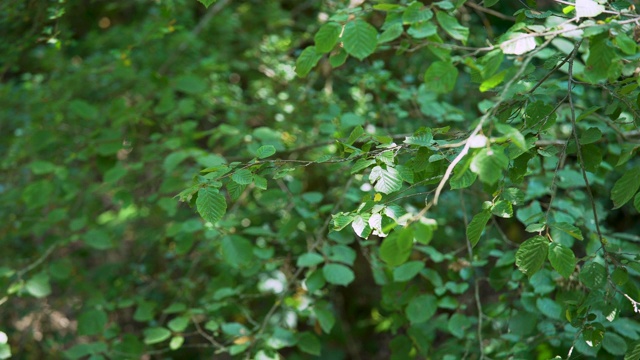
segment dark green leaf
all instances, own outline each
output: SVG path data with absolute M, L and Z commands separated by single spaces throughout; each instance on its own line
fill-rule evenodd
M 322 346 L 318 338 L 310 332 L 303 332 L 298 335 L 297 345 L 300 350 L 304 352 L 313 355 L 318 356 L 320 355 Z
M 625 172 L 623 176 L 616 181 L 611 191 L 611 199 L 614 204 L 614 209 L 620 208 L 622 206 L 632 199 L 640 187 L 640 167 L 634 167 Z
M 516 266 L 526 275 L 530 277 L 542 268 L 547 257 L 549 246 L 549 241 L 545 238 L 541 236 L 536 236 L 529 239 L 522 243 L 516 253 Z
M 322 54 L 318 53 L 314 46 L 309 46 L 302 51 L 296 62 L 296 66 L 295 70 L 297 75 L 301 77 L 305 77 L 316 65 L 322 56 Z
M 379 250 L 380 252 L 380 258 L 390 266 L 397 266 L 403 264 L 410 256 L 413 246 L 413 231 L 409 228 L 405 228 L 398 232 L 394 232 L 383 240 Z
M 441 27 L 453 38 L 460 41 L 465 45 L 469 34 L 469 29 L 459 24 L 456 18 L 444 12 L 440 11 L 436 13 L 436 18 Z
M 353 271 L 348 267 L 344 265 L 340 264 L 326 264 L 323 268 L 323 274 L 327 282 L 331 284 L 347 286 L 349 284 L 354 281 L 355 277 Z
M 428 89 L 437 93 L 447 93 L 452 91 L 455 87 L 458 75 L 458 71 L 456 67 L 448 62 L 438 61 L 431 64 L 427 70 L 424 77 L 425 83 Z
M 342 25 L 334 22 L 328 22 L 321 26 L 314 38 L 316 50 L 319 53 L 325 53 L 330 52 L 334 48 L 338 41 L 340 34 L 342 31 Z
M 399 282 L 403 282 L 411 280 L 414 277 L 425 267 L 424 263 L 421 261 L 412 261 L 403 264 L 393 270 L 393 277 L 394 281 Z
M 408 319 L 412 324 L 416 324 L 425 322 L 435 315 L 437 308 L 437 300 L 435 296 L 431 295 L 419 295 L 411 299 L 406 309 L 405 313 Z
M 576 263 L 576 259 L 574 254 L 572 250 L 556 242 L 549 243 L 549 250 L 548 257 L 550 262 L 554 269 L 564 277 L 568 279 L 573 272 L 575 268 Z

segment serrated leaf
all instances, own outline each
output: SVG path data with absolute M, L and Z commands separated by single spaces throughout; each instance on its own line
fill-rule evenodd
M 237 200 L 241 195 L 244 191 L 246 189 L 247 185 L 241 185 L 233 181 L 231 181 L 226 184 L 226 188 L 231 200 Z
M 393 274 L 393 278 L 395 282 L 403 282 L 411 280 L 414 277 L 425 267 L 424 263 L 421 261 L 412 261 L 405 263 L 394 269 Z
M 338 41 L 340 34 L 342 31 L 342 27 L 339 23 L 333 22 L 329 22 L 322 25 L 314 37 L 315 45 L 317 53 L 325 53 L 330 52 L 334 48 Z
M 549 241 L 545 238 L 541 236 L 536 236 L 529 239 L 522 243 L 516 253 L 516 266 L 526 275 L 530 277 L 542 268 L 547 257 L 549 248 Z
M 473 172 L 479 175 L 481 181 L 490 185 L 495 184 L 502 176 L 502 170 L 507 168 L 509 161 L 501 148 L 492 147 L 488 149 L 486 148 L 481 149 L 473 158 L 470 168 Z
M 554 223 L 548 226 L 550 226 L 550 227 L 561 231 L 565 233 L 566 233 L 574 238 L 579 240 L 583 240 L 583 237 L 581 232 L 580 229 L 575 226 L 572 225 L 565 222 L 560 222 L 558 223 Z
M 576 263 L 576 259 L 574 254 L 572 250 L 558 243 L 554 242 L 549 245 L 549 250 L 548 257 L 551 264 L 554 269 L 561 275 L 568 279 L 573 272 L 575 268 Z
M 456 18 L 444 12 L 440 11 L 436 13 L 436 18 L 441 27 L 453 38 L 460 41 L 464 44 L 466 44 L 469 33 L 469 29 L 459 24 Z
M 332 215 L 332 218 L 333 228 L 335 231 L 339 231 L 343 229 L 347 226 L 353 221 L 354 217 L 354 215 L 347 213 L 338 213 L 340 214 L 336 214 Z
M 379 192 L 387 194 L 400 190 L 402 186 L 402 180 L 400 175 L 398 171 L 394 168 L 388 166 L 385 170 L 381 166 L 377 166 L 372 169 L 369 177 L 371 182 L 375 184 L 374 189 Z
M 143 331 L 144 339 L 145 344 L 149 345 L 165 341 L 167 339 L 171 336 L 171 331 L 165 328 L 161 327 L 155 327 L 151 328 L 148 328 Z
M 370 55 L 375 51 L 377 44 L 377 31 L 371 24 L 359 19 L 347 23 L 344 28 L 344 31 L 342 37 L 344 48 L 348 54 L 360 60 L 361 60 Z
M 619 208 L 625 204 L 634 197 L 634 196 L 640 187 L 640 167 L 635 167 L 628 170 L 614 185 L 611 191 L 611 199 L 614 204 L 613 210 Z
M 432 129 L 427 129 L 427 131 L 422 132 L 418 134 L 412 135 L 414 136 L 409 136 L 405 138 L 404 143 L 411 145 L 416 145 L 424 147 L 428 147 L 432 145 L 433 141 L 433 136 L 431 130 Z
M 380 44 L 392 41 L 396 39 L 401 36 L 404 30 L 402 24 L 400 23 L 395 23 L 381 33 L 378 39 L 378 43 Z
M 379 249 L 380 255 L 380 259 L 391 266 L 397 266 L 403 264 L 409 257 L 413 248 L 413 231 L 409 228 L 405 228 L 398 232 L 394 232 L 389 236 L 384 239 Z
M 264 145 L 257 149 L 256 154 L 257 157 L 261 159 L 264 158 L 274 155 L 276 152 L 275 146 L 271 145 Z
M 595 17 L 602 13 L 605 9 L 603 5 L 598 4 L 595 0 L 576 0 L 575 3 L 576 16 L 580 18 L 589 17 Z
M 353 174 L 359 172 L 364 169 L 369 167 L 369 166 L 374 164 L 377 162 L 373 159 L 367 159 L 361 158 L 354 164 L 351 170 L 351 174 Z
M 332 67 L 335 68 L 340 66 L 344 64 L 345 63 L 348 56 L 347 52 L 342 48 L 340 48 L 338 52 L 333 52 L 330 56 L 329 61 Z
M 232 174 L 231 179 L 237 183 L 241 185 L 247 185 L 252 183 L 253 181 L 253 176 L 252 172 L 247 169 L 239 169 Z
M 316 65 L 322 56 L 322 54 L 317 53 L 315 46 L 310 46 L 304 49 L 296 61 L 296 66 L 295 70 L 297 75 L 300 77 L 305 77 Z
M 355 280 L 355 276 L 352 270 L 348 267 L 344 265 L 340 264 L 326 264 L 323 268 L 323 274 L 327 282 L 331 284 L 346 286 Z
M 640 341 L 639 341 L 633 344 L 632 347 L 625 355 L 624 360 L 640 360 Z
M 214 224 L 224 216 L 227 207 L 225 198 L 219 193 L 217 189 L 211 188 L 203 188 L 198 191 L 198 197 L 196 201 L 196 209 L 203 219 Z
M 452 91 L 455 87 L 458 75 L 458 70 L 454 65 L 448 62 L 438 61 L 431 64 L 425 73 L 424 80 L 428 89 L 436 93 L 447 93 Z
M 478 242 L 485 228 L 487 223 L 491 217 L 491 213 L 486 210 L 477 214 L 473 217 L 466 230 L 467 237 L 472 247 L 474 247 Z

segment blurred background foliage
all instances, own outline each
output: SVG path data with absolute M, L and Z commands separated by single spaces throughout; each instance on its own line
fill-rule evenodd
M 477 331 L 485 331 L 485 351 L 493 357 L 547 358 L 570 349 L 578 333 L 565 322 L 560 299 L 584 290 L 574 277 L 564 281 L 546 269 L 530 281 L 514 268 L 514 255 L 530 216 L 541 211 L 557 160 L 534 160 L 530 171 L 541 174 L 527 182 L 526 205 L 516 218 L 494 219 L 475 255 L 466 253 L 465 226 L 491 192 L 479 185 L 460 191 L 446 192 L 430 216 L 438 222 L 432 240 L 411 255 L 411 260 L 428 264 L 417 281 L 393 282 L 367 244 L 348 229 L 329 233 L 329 215 L 355 209 L 370 189 L 363 175 L 350 175 L 349 151 L 335 140 L 347 138 L 354 127 L 362 126 L 368 134 L 401 139 L 419 129 L 451 126 L 450 140 L 463 136 L 481 112 L 477 105 L 493 94 L 479 92 L 470 71 L 461 72 L 457 88 L 441 97 L 424 88 L 423 73 L 438 56 L 428 49 L 400 57 L 391 44 L 363 62 L 348 58 L 346 65 L 334 69 L 325 58 L 307 78 L 296 77 L 295 60 L 329 16 L 354 4 L 342 1 L 218 1 L 208 8 L 192 0 L 136 0 L 115 2 L 92 0 L 9 1 L 0 4 L 0 196 L 0 254 L 0 329 L 9 339 L 0 343 L 0 357 L 23 359 L 117 359 L 162 358 L 183 359 L 242 356 L 247 358 L 330 359 L 479 358 Z M 277 179 L 270 179 L 266 191 L 252 185 L 238 190 L 223 220 L 214 225 L 202 221 L 190 205 L 175 198 L 202 169 L 234 162 L 249 162 L 265 144 L 275 147 Z M 577 184 L 580 175 L 575 169 L 566 171 L 557 205 L 558 217 L 590 229 L 590 206 Z M 325 257 L 351 265 L 357 281 L 346 287 L 327 287 L 312 258 L 298 258 L 318 241 Z M 482 46 L 485 39 L 505 33 L 514 20 L 475 13 L 472 7 L 460 7 L 465 26 L 472 28 L 468 43 Z M 624 253 L 636 252 L 640 222 L 633 207 L 624 208 L 606 218 L 606 226 L 620 233 Z M 625 343 L 640 339 L 640 323 L 623 317 L 606 338 L 602 358 L 615 358 Z M 433 321 L 410 326 L 405 306 L 422 292 L 435 293 L 437 298 L 422 298 L 428 304 L 438 300 Z M 414 187 L 397 201 L 406 209 L 422 209 L 427 185 Z M 595 180 L 599 197 L 607 200 L 612 181 L 603 169 Z M 595 253 L 600 243 L 595 239 L 574 246 L 580 257 Z M 584 107 L 603 101 L 602 91 L 590 91 L 583 96 Z M 628 150 L 613 144 L 607 150 L 613 165 Z M 476 298 L 485 305 L 485 328 L 477 327 Z M 366 20 L 378 28 L 385 22 L 384 12 L 371 12 Z M 509 15 L 520 7 L 513 2 L 502 2 L 495 10 Z M 575 353 L 594 357 L 597 351 L 581 343 Z M 439 173 L 447 166 L 440 160 L 429 171 Z M 308 267 L 303 287 L 296 271 Z M 636 279 L 626 285 L 637 300 Z M 607 299 L 607 304 L 625 302 L 619 294 Z M 405 163 L 416 155 L 410 152 L 400 155 Z M 559 126 L 550 139 L 567 133 Z

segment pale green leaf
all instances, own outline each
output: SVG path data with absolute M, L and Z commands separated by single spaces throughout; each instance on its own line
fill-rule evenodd
M 196 201 L 196 209 L 203 219 L 214 224 L 224 216 L 227 206 L 225 198 L 219 193 L 217 189 L 208 187 L 198 190 L 198 197 Z
M 459 24 L 458 20 L 454 17 L 444 12 L 440 11 L 436 13 L 436 18 L 441 27 L 453 38 L 460 41 L 464 44 L 466 44 L 469 33 L 469 29 Z
M 479 175 L 481 181 L 491 185 L 496 183 L 502 176 L 502 171 L 507 168 L 509 161 L 502 148 L 492 147 L 488 149 L 486 148 L 481 149 L 473 158 L 470 168 L 473 172 Z
M 374 188 L 377 191 L 385 194 L 389 194 L 396 191 L 400 190 L 402 186 L 402 179 L 399 173 L 395 168 L 388 166 L 387 165 L 386 169 L 379 166 L 375 166 L 372 170 L 369 177 L 371 182 L 375 183 Z
M 344 28 L 344 31 L 342 37 L 344 48 L 348 54 L 360 60 L 372 54 L 376 48 L 377 44 L 377 31 L 371 24 L 359 19 L 347 23 Z
M 549 249 L 548 258 L 553 268 L 560 274 L 565 278 L 569 278 L 573 272 L 575 268 L 576 263 L 576 259 L 574 254 L 572 250 L 558 243 L 554 242 L 549 244 Z
M 151 327 L 153 328 L 148 328 L 143 331 L 144 339 L 144 343 L 148 345 L 163 342 L 171 336 L 171 331 L 165 328 L 161 327 Z
M 545 238 L 541 236 L 536 236 L 529 239 L 522 243 L 516 253 L 516 266 L 526 275 L 530 277 L 542 268 L 547 257 L 549 246 L 549 241 Z
M 614 204 L 613 210 L 619 208 L 632 199 L 640 187 L 640 167 L 635 167 L 625 172 L 625 174 L 619 179 L 615 183 L 611 191 L 611 199 Z
M 29 294 L 37 298 L 43 298 L 51 294 L 52 290 L 49 281 L 49 275 L 45 273 L 40 273 L 35 275 L 28 280 L 25 285 L 25 288 Z
M 185 339 L 184 338 L 183 336 L 173 336 L 168 347 L 172 350 L 176 350 L 180 348 L 183 344 Z
M 487 223 L 491 217 L 491 212 L 486 210 L 475 215 L 469 223 L 466 231 L 467 237 L 472 247 L 474 247 L 478 242 L 485 228 Z
M 452 91 L 455 87 L 458 75 L 458 70 L 454 65 L 448 62 L 438 61 L 431 64 L 425 73 L 424 78 L 425 83 L 428 89 L 436 93 L 447 93 Z
M 594 0 L 576 0 L 575 3 L 576 16 L 580 18 L 591 17 L 595 17 L 602 13 L 605 9 L 603 5 L 601 5 Z
M 314 38 L 316 50 L 319 53 L 325 53 L 329 52 L 334 48 L 337 43 L 339 38 L 342 31 L 342 27 L 339 23 L 333 22 L 328 22 L 321 26 Z
M 327 282 L 331 284 L 346 286 L 355 280 L 355 276 L 352 270 L 348 267 L 344 265 L 340 264 L 335 264 L 326 264 L 323 268 L 323 274 Z
M 257 157 L 262 159 L 273 155 L 276 151 L 275 147 L 272 145 L 264 145 L 257 149 L 256 154 Z

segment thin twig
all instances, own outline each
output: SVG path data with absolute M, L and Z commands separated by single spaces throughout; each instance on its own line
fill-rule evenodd
M 495 10 L 488 8 L 486 8 L 475 3 L 470 1 L 468 1 L 463 5 L 470 7 L 475 10 L 478 11 L 483 12 L 501 19 L 515 22 L 517 18 L 510 16 L 506 15 Z

